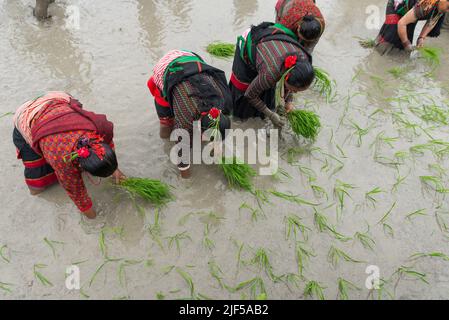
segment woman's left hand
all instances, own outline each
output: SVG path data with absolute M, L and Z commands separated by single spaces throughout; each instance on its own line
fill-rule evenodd
M 112 174 L 113 181 L 115 184 L 119 184 L 128 178 L 118 169 Z
M 423 48 L 424 46 L 425 39 L 424 37 L 420 37 L 417 42 L 417 48 Z

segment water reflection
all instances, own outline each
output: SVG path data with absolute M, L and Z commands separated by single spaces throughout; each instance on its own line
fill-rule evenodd
M 45 72 L 50 79 L 56 79 L 64 81 L 64 84 L 56 89 L 71 91 L 74 87 L 76 91 L 87 92 L 91 92 L 91 58 L 81 51 L 77 44 L 78 40 L 69 29 L 65 27 L 65 8 L 53 4 L 51 12 L 54 18 L 45 22 L 39 22 L 32 17 L 32 9 L 19 1 L 13 0 L 7 0 L 4 4 L 5 13 L 11 18 L 7 36 L 12 48 L 19 54 L 23 56 L 35 66 Z M 42 90 L 57 88 L 46 88 L 45 84 L 42 84 Z
M 153 61 L 155 60 L 163 54 L 162 49 L 163 45 L 163 41 L 165 37 L 165 21 L 159 8 L 161 2 L 165 2 L 166 1 L 148 0 L 136 0 L 138 9 L 138 19 L 142 29 L 141 36 L 141 41 L 145 47 L 149 50 Z
M 258 8 L 258 0 L 233 0 L 234 6 L 234 14 L 235 12 L 234 21 L 234 25 L 242 28 L 245 23 L 245 19 L 252 16 L 257 12 Z M 273 6 L 273 20 L 274 18 L 274 4 Z

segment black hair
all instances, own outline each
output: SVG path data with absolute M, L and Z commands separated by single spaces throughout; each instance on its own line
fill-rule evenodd
M 298 88 L 306 88 L 310 86 L 315 78 L 315 74 L 314 69 L 311 63 L 307 57 L 299 56 L 297 62 L 295 66 L 289 73 L 287 83 L 292 86 Z
M 105 154 L 102 161 L 98 156 L 91 147 L 92 146 L 87 146 L 90 153 L 89 157 L 85 158 L 78 158 L 81 168 L 94 176 L 101 177 L 105 178 L 111 176 L 117 169 L 118 165 L 116 155 L 113 149 L 108 144 L 102 143 L 101 144 L 105 151 Z
M 306 40 L 311 41 L 316 39 L 319 38 L 322 32 L 322 25 L 314 16 L 308 15 L 303 18 L 303 20 L 298 31 L 302 38 Z

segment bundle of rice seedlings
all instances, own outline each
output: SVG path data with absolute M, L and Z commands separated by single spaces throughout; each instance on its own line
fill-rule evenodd
M 369 48 L 374 48 L 376 44 L 376 43 L 375 39 L 370 38 L 366 38 L 356 37 L 357 38 L 359 43 L 361 47 L 368 49 Z
M 251 192 L 253 189 L 252 178 L 256 176 L 256 171 L 247 164 L 246 164 L 234 157 L 230 159 L 223 157 L 220 163 L 220 166 L 231 188 L 240 188 L 247 191 Z
M 216 57 L 221 58 L 230 58 L 234 56 L 235 50 L 235 45 L 233 44 L 216 41 L 208 45 L 206 49 L 208 53 Z
M 126 191 L 134 198 L 137 196 L 149 202 L 158 206 L 164 205 L 168 202 L 173 198 L 170 190 L 170 186 L 158 180 L 149 179 L 145 178 L 128 178 L 120 183 L 118 187 Z
M 333 99 L 334 95 L 335 87 L 335 81 L 331 79 L 329 74 L 324 70 L 318 67 L 314 67 L 315 75 L 315 79 L 314 86 L 322 96 L 326 97 L 327 102 L 329 102 Z
M 433 47 L 424 47 L 416 49 L 418 50 L 420 54 L 422 59 L 423 59 L 427 62 L 434 67 L 438 67 L 440 65 L 441 61 L 441 55 L 443 50 L 441 48 Z
M 315 140 L 318 134 L 321 127 L 320 119 L 318 115 L 313 112 L 305 110 L 301 110 L 297 109 L 290 112 L 286 115 L 291 126 L 293 131 L 297 136 L 301 136 L 307 139 Z

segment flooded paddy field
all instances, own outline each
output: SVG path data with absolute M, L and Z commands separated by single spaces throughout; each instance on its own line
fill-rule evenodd
M 300 203 L 269 194 L 269 202 L 260 206 L 252 194 L 229 189 L 221 172 L 214 166 L 194 166 L 191 180 L 182 180 L 169 158 L 170 144 L 159 139 L 159 125 L 152 99 L 146 85 L 154 64 L 168 49 L 181 48 L 197 52 L 208 62 L 230 74 L 232 61 L 213 58 L 205 52 L 205 46 L 216 40 L 231 42 L 250 25 L 274 19 L 274 0 L 136 0 L 116 1 L 58 0 L 50 7 L 51 19 L 40 23 L 32 15 L 33 0 L 0 0 L 0 64 L 1 76 L 0 135 L 1 212 L 0 217 L 0 299 L 178 299 L 184 298 L 217 299 L 299 299 L 320 298 L 335 299 L 347 296 L 354 299 L 447 299 L 449 295 L 449 263 L 443 254 L 449 254 L 449 214 L 448 191 L 449 124 L 448 89 L 449 33 L 446 29 L 438 39 L 430 39 L 427 44 L 443 48 L 442 64 L 433 70 L 423 59 L 399 56 L 381 57 L 371 49 L 361 48 L 356 37 L 374 38 L 379 30 L 365 28 L 366 6 L 377 5 L 382 9 L 382 22 L 385 0 L 361 0 L 317 1 L 326 19 L 327 29 L 314 53 L 314 64 L 326 70 L 336 82 L 336 96 L 328 101 L 312 90 L 297 95 L 296 104 L 319 113 L 323 128 L 316 142 L 282 140 L 280 166 L 289 176 L 254 178 L 257 189 L 289 193 L 307 201 Z M 85 222 L 62 188 L 56 186 L 36 197 L 31 197 L 23 180 L 23 165 L 17 159 L 12 140 L 12 112 L 25 101 L 51 90 L 67 91 L 80 100 L 88 110 L 106 114 L 115 123 L 115 142 L 120 166 L 126 175 L 160 179 L 174 186 L 175 200 L 160 210 L 145 204 L 143 213 L 105 179 L 98 185 L 86 182 L 100 217 L 94 222 Z M 67 290 L 65 283 L 66 267 L 76 264 L 80 269 L 82 290 Z M 80 29 L 68 28 L 66 10 L 70 4 L 80 9 Z M 364 284 L 373 270 L 379 270 L 381 290 L 370 291 Z M 252 120 L 248 122 L 233 122 L 236 128 L 263 127 L 263 121 Z

